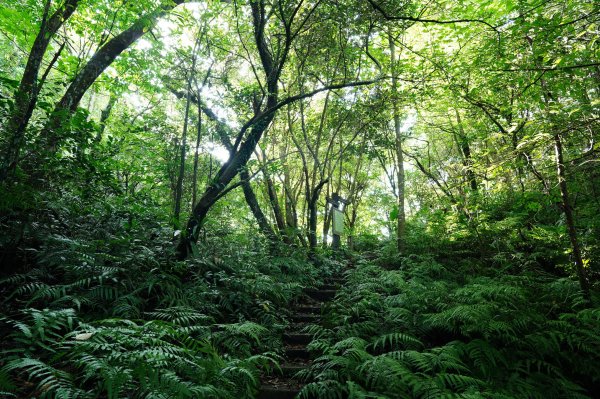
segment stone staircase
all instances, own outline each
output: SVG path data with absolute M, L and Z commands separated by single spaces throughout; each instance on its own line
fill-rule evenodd
M 292 310 L 291 322 L 283 337 L 285 349 L 284 361 L 281 365 L 281 374 L 263 376 L 261 389 L 257 397 L 259 399 L 291 399 L 295 398 L 305 383 L 296 378 L 298 372 L 308 367 L 311 363 L 311 355 L 306 346 L 312 341 L 313 336 L 302 331 L 308 324 L 320 324 L 322 305 L 335 297 L 337 289 L 344 280 L 339 279 L 332 279 L 326 284 L 317 289 L 305 289 L 302 296 L 298 299 Z

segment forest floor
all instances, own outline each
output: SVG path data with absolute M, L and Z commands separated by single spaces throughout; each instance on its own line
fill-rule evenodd
M 320 255 L 314 260 L 285 248 L 278 255 L 265 248 L 240 249 L 234 244 L 202 248 L 203 255 L 181 263 L 155 257 L 163 251 L 158 243 L 153 250 L 133 240 L 122 256 L 89 256 L 99 248 L 79 241 L 55 238 L 48 252 L 38 252 L 39 268 L 1 280 L 2 312 L 0 316 L 0 396 L 11 398 L 149 398 L 153 397 L 237 399 L 344 398 L 595 398 L 600 390 L 600 308 L 587 306 L 575 279 L 545 272 L 530 259 L 520 265 L 513 259 L 502 268 L 497 259 L 485 261 L 466 252 L 450 251 L 401 257 L 372 249 L 371 254 Z
M 258 398 L 401 398 L 515 398 L 519 397 L 598 398 L 600 379 L 597 357 L 600 352 L 600 309 L 586 306 L 575 281 L 547 274 L 539 269 L 521 272 L 495 270 L 478 267 L 475 262 L 449 254 L 440 262 L 427 255 L 405 257 L 400 263 L 383 258 L 369 260 L 359 256 L 356 267 L 345 271 L 343 279 L 337 279 L 318 290 L 306 290 L 293 307 L 290 324 L 284 335 L 285 354 L 281 372 L 265 378 Z M 326 291 L 330 301 L 321 296 Z

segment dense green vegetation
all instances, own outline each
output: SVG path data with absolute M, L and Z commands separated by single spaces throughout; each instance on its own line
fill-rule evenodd
M 366 263 L 360 264 L 356 272 L 350 274 L 349 283 L 340 294 L 329 316 L 327 328 L 317 327 L 313 330 L 318 338 L 311 344 L 321 356 L 316 359 L 307 374 L 315 381 L 304 389 L 321 397 L 392 397 L 428 398 L 432 397 L 497 398 L 545 397 L 562 398 L 588 397 L 598 389 L 598 371 L 597 355 L 600 343 L 597 333 L 600 323 L 600 310 L 581 307 L 583 299 L 574 282 L 538 271 L 508 275 L 496 272 L 472 275 L 470 261 L 439 263 L 429 256 L 406 258 L 400 268 Z
M 300 395 L 307 398 L 596 398 L 600 389 L 600 155 L 600 7 L 595 0 L 246 0 L 21 0 L 0 0 L 0 396 L 23 398 L 255 398 L 265 376 L 278 372 L 286 354 L 282 334 L 292 323 L 291 306 L 302 298 L 304 290 L 345 276 L 335 300 L 325 306 L 321 323 L 308 326 L 313 362 L 297 376 L 306 383 Z M 343 200 L 344 234 L 334 234 L 333 205 L 338 194 Z

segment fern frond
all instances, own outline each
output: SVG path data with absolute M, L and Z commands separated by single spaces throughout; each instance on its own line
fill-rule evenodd
M 410 335 L 396 332 L 397 333 L 392 333 L 383 335 L 377 338 L 371 345 L 374 350 L 382 350 L 388 348 L 396 350 L 400 349 L 421 348 L 423 347 L 423 343 L 416 338 Z

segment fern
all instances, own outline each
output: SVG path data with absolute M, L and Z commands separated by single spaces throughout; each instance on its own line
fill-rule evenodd
M 375 352 L 379 349 L 389 348 L 395 350 L 399 349 L 399 347 L 406 348 L 419 348 L 423 347 L 423 343 L 418 339 L 407 334 L 399 333 L 391 333 L 380 336 L 372 343 L 372 347 Z
M 563 311 L 579 306 L 571 283 L 563 281 L 551 285 L 547 276 L 516 275 L 510 276 L 464 276 L 442 267 L 430 258 L 410 257 L 399 270 L 386 270 L 365 261 L 349 276 L 347 284 L 325 317 L 327 328 L 312 328 L 319 338 L 310 345 L 322 354 L 302 376 L 322 383 L 336 383 L 337 393 L 348 395 L 351 386 L 357 397 L 370 396 L 425 398 L 585 397 L 586 391 L 579 381 L 587 381 L 588 386 L 599 380 L 600 370 L 595 358 L 600 349 L 600 340 L 598 336 L 600 313 L 597 309 L 588 309 L 577 312 Z M 562 304 L 556 303 L 556 289 L 569 291 Z M 315 393 L 321 385 L 312 385 L 311 392 Z

